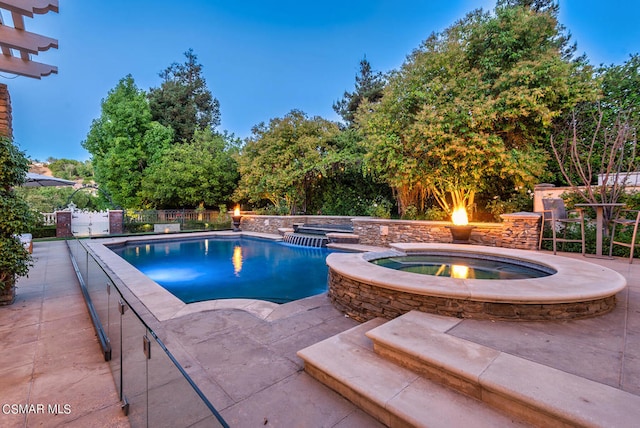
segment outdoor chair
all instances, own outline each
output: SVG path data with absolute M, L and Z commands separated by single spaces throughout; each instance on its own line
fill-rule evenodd
M 612 225 L 610 249 L 609 255 L 612 256 L 614 244 L 626 247 L 630 249 L 629 263 L 631 264 L 633 261 L 634 250 L 637 245 L 636 241 L 638 228 L 640 221 L 640 210 L 631 210 L 628 209 L 619 211 L 616 218 L 612 221 Z M 617 242 L 615 236 L 617 225 L 620 233 L 633 227 L 633 231 L 630 243 L 620 241 L 619 239 Z
M 585 255 L 585 246 L 584 215 L 582 209 L 577 208 L 573 210 L 567 211 L 563 199 L 559 198 L 545 198 L 541 200 L 543 204 L 542 219 L 542 223 L 540 233 L 539 248 L 542 248 L 542 244 L 543 240 L 552 240 L 553 244 L 553 253 L 556 254 L 558 242 L 565 243 L 581 243 L 582 247 L 582 254 Z M 571 238 L 567 238 L 567 232 L 571 225 L 580 225 L 580 239 Z M 544 237 L 545 227 L 547 224 L 551 232 L 551 237 Z M 561 232 L 562 236 L 558 236 Z

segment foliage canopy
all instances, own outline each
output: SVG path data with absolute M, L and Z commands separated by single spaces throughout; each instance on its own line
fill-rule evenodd
M 494 14 L 476 10 L 440 34 L 433 34 L 409 56 L 401 68 L 391 74 L 381 102 L 361 110 L 357 122 L 366 134 L 368 168 L 393 186 L 402 212 L 409 204 L 423 208 L 426 195 L 432 195 L 443 209 L 450 213 L 455 206 L 473 206 L 475 194 L 487 187 L 490 181 L 502 180 L 504 186 L 529 185 L 543 175 L 547 153 L 543 150 L 552 123 L 562 110 L 589 96 L 594 90 L 589 86 L 590 70 L 581 60 L 572 61 L 566 60 L 568 38 L 562 34 L 554 9 L 539 11 L 520 5 L 497 6 Z
M 152 119 L 174 130 L 174 142 L 178 143 L 191 141 L 194 136 L 195 131 L 208 129 L 212 131 L 220 124 L 220 108 L 218 100 L 213 97 L 202 75 L 202 65 L 197 62 L 197 57 L 191 48 L 184 54 L 187 60 L 182 64 L 174 63 L 159 74 L 163 81 L 159 88 L 151 88 L 148 95 Z

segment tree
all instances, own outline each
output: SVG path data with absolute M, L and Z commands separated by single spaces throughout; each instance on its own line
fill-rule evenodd
M 349 92 L 345 91 L 341 100 L 337 101 L 333 104 L 334 111 L 339 114 L 348 126 L 352 126 L 355 118 L 355 115 L 359 107 L 365 100 L 371 103 L 376 103 L 381 99 L 385 83 L 384 76 L 379 72 L 373 72 L 371 65 L 365 56 L 360 62 L 359 74 L 355 76 L 355 92 Z
M 81 162 L 76 160 L 61 158 L 63 159 L 48 158 L 48 167 L 53 175 L 53 176 L 70 180 L 77 180 L 81 179 L 86 182 L 93 180 L 93 167 L 90 161 Z
M 94 120 L 83 146 L 91 153 L 96 182 L 109 194 L 115 203 L 125 208 L 139 208 L 142 203 L 140 192 L 144 173 L 153 155 L 168 146 L 173 139 L 172 130 L 152 120 L 148 102 L 144 92 L 137 88 L 131 74 L 121 80 L 102 102 L 102 112 L 100 118 Z
M 15 190 L 20 195 L 33 211 L 41 213 L 50 213 L 65 208 L 71 201 L 79 209 L 83 209 L 95 211 L 99 211 L 112 208 L 107 201 L 103 200 L 93 193 L 90 187 L 83 191 L 77 191 L 71 187 L 22 187 Z
M 637 148 L 637 135 L 640 128 L 640 58 L 636 53 L 625 64 L 602 67 L 598 70 L 598 80 L 601 84 L 601 96 L 597 101 L 581 103 L 557 121 L 550 142 L 563 178 L 583 200 L 589 203 L 605 202 L 615 204 L 625 191 L 627 173 L 637 171 L 640 166 L 640 159 Z M 604 208 L 604 219 L 608 223 L 613 214 L 611 208 Z
M 540 5 L 544 2 L 512 2 L 518 5 L 497 6 L 493 15 L 476 10 L 440 34 L 433 34 L 407 58 L 401 69 L 391 73 L 381 103 L 362 109 L 357 121 L 365 132 L 368 149 L 367 166 L 390 184 L 395 191 L 402 213 L 408 205 L 423 207 L 425 197 L 430 194 L 446 212 L 456 207 L 472 205 L 477 192 L 487 188 L 490 180 L 503 180 L 506 186 L 530 186 L 544 171 L 547 155 L 544 150 L 553 121 L 565 108 L 585 99 L 595 91 L 589 86 L 590 70 L 581 60 L 570 61 L 565 58 L 567 38 L 563 36 L 553 8 L 537 11 L 519 3 Z
M 213 134 L 209 128 L 201 131 L 197 130 L 192 140 L 187 143 L 169 146 L 154 156 L 154 161 L 145 172 L 142 196 L 147 204 L 155 207 L 172 208 L 188 206 L 203 208 L 207 206 L 217 206 L 229 202 L 239 177 L 236 162 L 233 155 L 238 144 L 236 140 L 230 135 Z
M 293 110 L 282 118 L 274 118 L 266 126 L 263 122 L 252 129 L 252 136 L 248 138 L 239 158 L 239 167 L 241 178 L 235 199 L 247 199 L 253 203 L 259 203 L 265 199 L 271 202 L 275 208 L 281 212 L 285 210 L 290 213 L 305 212 L 313 190 L 326 174 L 330 166 L 327 161 L 334 150 L 334 142 L 340 130 L 337 124 L 318 117 L 308 118 L 302 111 Z
M 186 60 L 183 64 L 173 63 L 158 75 L 164 80 L 158 88 L 151 88 L 149 92 L 149 102 L 152 115 L 152 119 L 174 130 L 174 142 L 178 143 L 191 141 L 196 130 L 209 129 L 213 132 L 220 123 L 220 108 L 218 100 L 213 97 L 202 75 L 202 65 L 197 62 L 197 57 L 190 48 L 185 54 Z
M 12 304 L 15 291 L 14 285 L 16 277 L 27 275 L 31 262 L 30 255 L 21 242 L 18 236 L 29 231 L 34 224 L 35 218 L 28 206 L 15 191 L 15 187 L 25 183 L 28 167 L 28 160 L 8 138 L 0 138 L 0 210 L 1 214 L 0 219 L 0 290 L 3 304 Z

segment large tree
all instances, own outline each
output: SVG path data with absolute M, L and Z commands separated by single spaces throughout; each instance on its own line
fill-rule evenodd
M 282 118 L 274 118 L 266 126 L 263 122 L 253 128 L 251 137 L 247 139 L 240 156 L 239 165 L 241 176 L 237 198 L 246 199 L 253 203 L 259 203 L 264 200 L 270 201 L 278 210 L 293 213 L 306 210 L 314 189 L 330 167 L 327 162 L 334 150 L 334 142 L 339 132 L 338 124 L 318 117 L 309 118 L 300 110 L 293 110 Z
M 386 180 L 394 189 L 402 212 L 409 205 L 420 207 L 427 194 L 433 195 L 445 211 L 450 212 L 457 205 L 468 206 L 473 204 L 475 194 L 487 187 L 489 181 L 503 180 L 505 186 L 530 185 L 543 173 L 547 155 L 543 149 L 548 140 L 551 124 L 563 109 L 575 104 L 589 93 L 590 69 L 580 60 L 570 61 L 568 40 L 557 20 L 557 8 L 543 6 L 551 1 L 507 1 L 497 6 L 493 14 L 476 10 L 441 33 L 432 35 L 410 55 L 400 69 L 392 73 L 380 103 L 361 110 L 358 122 L 365 132 L 368 149 L 368 166 Z
M 557 120 L 550 140 L 563 180 L 560 184 L 572 186 L 577 194 L 590 203 L 602 202 L 615 203 L 625 193 L 627 172 L 636 172 L 640 166 L 640 156 L 637 145 L 638 129 L 640 129 L 640 57 L 636 54 L 630 57 L 628 61 L 621 65 L 602 66 L 598 71 L 598 81 L 601 85 L 601 95 L 597 101 L 583 102 Z M 605 208 L 605 221 L 609 220 L 613 214 L 611 209 Z
M 119 81 L 115 88 L 111 90 L 102 102 L 101 116 L 93 121 L 86 139 L 81 145 L 91 153 L 96 182 L 107 192 L 115 203 L 125 208 L 139 208 L 143 204 L 140 194 L 144 173 L 153 155 L 169 145 L 173 138 L 172 130 L 152 120 L 151 113 L 145 92 L 136 87 L 133 77 L 129 75 Z
M 159 74 L 163 81 L 159 88 L 151 88 L 148 95 L 152 114 L 152 119 L 174 130 L 174 143 L 187 142 L 191 141 L 196 130 L 209 129 L 213 132 L 220 123 L 220 108 L 218 100 L 213 97 L 211 92 L 207 87 L 206 82 L 202 75 L 202 65 L 197 62 L 197 55 L 190 49 L 184 53 L 186 59 L 183 64 L 174 63 Z
M 154 157 L 154 163 L 146 170 L 142 195 L 148 205 L 158 208 L 197 207 L 201 208 L 221 205 L 229 202 L 239 178 L 236 161 L 233 155 L 237 150 L 238 142 L 230 135 L 213 134 L 209 129 L 196 132 L 191 142 L 170 146 L 159 152 Z

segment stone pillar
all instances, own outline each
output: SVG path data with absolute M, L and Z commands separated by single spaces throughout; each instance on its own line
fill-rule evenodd
M 520 212 L 518 213 L 503 214 L 500 216 L 503 220 L 502 237 L 501 247 L 528 250 L 538 250 L 540 231 L 541 214 L 537 213 Z
M 12 111 L 10 97 L 8 89 L 6 84 L 0 84 L 0 136 L 10 138 L 8 139 L 13 140 L 12 127 Z
M 57 211 L 56 214 L 56 237 L 71 237 L 73 236 L 71 227 L 72 211 Z
M 109 234 L 124 234 L 124 214 L 123 210 L 109 210 L 108 214 L 109 216 Z

